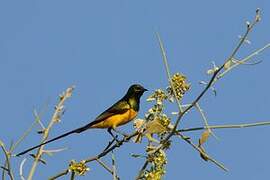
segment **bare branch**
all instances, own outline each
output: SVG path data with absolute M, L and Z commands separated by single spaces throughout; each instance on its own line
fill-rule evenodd
M 243 36 L 243 38 L 241 38 L 239 42 L 229 57 L 225 61 L 222 66 L 217 69 L 213 74 L 210 80 L 206 86 L 193 102 L 192 102 L 190 106 L 186 108 L 183 112 L 179 111 L 179 114 L 174 127 L 170 133 L 164 140 L 164 144 L 173 136 L 177 128 L 180 121 L 186 112 L 187 112 L 196 105 L 196 104 L 205 94 L 212 85 L 214 81 L 215 81 L 217 76 L 224 68 L 225 64 L 233 58 L 236 54 L 240 48 L 243 44 L 248 35 L 258 21 L 257 20 L 253 20 L 255 21 L 251 24 L 247 25 L 246 31 Z M 165 48 L 161 49 L 164 50 L 164 49 Z M 160 42 L 162 43 L 161 40 Z
M 225 171 L 228 171 L 228 169 L 222 164 L 218 162 L 218 161 L 211 157 L 205 152 L 191 141 L 190 138 L 188 138 L 180 133 L 178 131 L 177 135 L 179 135 L 179 137 L 189 144 L 196 150 L 205 156 L 209 160 L 219 167 L 220 168 Z
M 113 175 L 113 170 L 110 169 L 104 162 L 99 159 L 96 159 L 97 162 L 105 169 L 111 174 Z
M 102 157 L 106 156 L 109 152 L 111 152 L 115 149 L 120 147 L 125 143 L 130 141 L 131 139 L 132 138 L 136 136 L 137 134 L 138 136 L 138 132 L 135 132 L 131 134 L 131 135 L 124 137 L 120 140 L 119 141 L 114 143 L 115 144 L 110 143 L 113 141 L 109 142 L 109 146 L 107 145 L 102 152 L 95 156 L 89 158 L 85 160 L 84 159 L 85 163 L 88 163 L 93 161 L 96 161 Z M 54 180 L 65 175 L 69 172 L 67 168 L 66 170 L 65 170 L 58 174 L 48 179 L 50 180 Z
M 187 108 L 182 111 L 182 109 L 179 101 L 176 101 L 179 109 L 179 113 L 174 126 L 170 132 L 164 139 L 154 152 L 156 152 L 161 149 L 165 147 L 172 136 L 174 136 L 177 132 L 177 128 L 183 116 L 192 108 L 196 105 L 209 89 L 211 88 L 213 84 L 217 79 L 218 75 L 225 67 L 228 62 L 232 60 L 241 47 L 245 41 L 249 33 L 260 19 L 259 14 L 259 10 L 256 10 L 256 17 L 253 23 L 247 23 L 247 26 L 246 31 L 235 48 L 234 49 L 231 54 L 225 61 L 222 66 L 221 66 L 213 72 L 212 76 L 209 81 L 199 95 L 193 101 Z M 169 84 L 172 84 L 169 72 L 170 72 L 167 59 L 166 57 L 166 53 L 162 42 L 160 37 L 158 33 L 157 32 L 157 36 L 159 41 L 160 48 L 162 53 L 163 60 L 167 73 Z M 183 139 L 188 143 L 194 148 L 203 152 L 199 152 L 204 155 L 204 152 L 194 144 L 190 141 L 190 143 L 188 139 Z M 216 161 L 211 158 L 212 159 L 211 161 L 221 168 L 225 170 L 227 169 L 222 165 Z M 172 87 L 175 98 L 176 96 L 176 92 Z M 144 166 L 146 163 L 145 161 Z
M 181 105 L 180 101 L 178 100 L 176 91 L 174 86 L 173 85 L 171 78 L 170 71 L 167 59 L 166 52 L 164 48 L 164 46 L 160 36 L 159 33 L 156 33 L 159 43 L 160 48 L 161 50 L 163 62 L 165 66 L 166 71 L 168 80 L 171 87 L 173 91 L 173 94 L 179 109 L 179 113 L 181 113 L 183 111 Z
M 43 136 L 42 142 L 41 143 L 45 142 L 48 138 L 49 134 L 49 132 L 54 124 L 59 121 L 63 111 L 64 103 L 69 97 L 71 97 L 74 86 L 67 88 L 67 89 L 61 96 L 60 94 L 59 102 L 55 108 L 55 111 L 50 122 L 48 126 L 45 130 Z M 39 161 L 39 160 L 44 152 L 43 151 L 44 145 L 39 148 L 35 157 L 35 159 L 33 163 L 32 167 L 30 171 L 27 179 L 30 180 L 32 180 L 35 170 Z
M 116 165 L 115 161 L 116 163 L 115 157 L 113 151 L 112 152 L 112 163 L 113 171 L 112 176 L 113 174 L 113 180 L 119 180 L 120 179 L 117 175 Z
M 186 132 L 202 130 L 206 130 L 207 128 L 214 129 L 225 129 L 240 128 L 244 128 L 260 126 L 270 125 L 270 121 L 265 121 L 265 122 L 249 123 L 245 124 L 241 124 L 225 125 L 217 125 L 211 126 L 205 127 L 207 126 L 200 127 L 188 128 L 177 130 L 177 132 Z
M 215 81 L 216 81 L 221 78 L 227 73 L 236 67 L 242 64 L 247 62 L 253 58 L 253 57 L 258 55 L 258 54 L 262 52 L 268 48 L 270 48 L 270 43 L 267 44 L 263 47 L 257 50 L 256 50 L 252 53 L 243 59 L 239 61 L 239 63 L 234 64 L 229 68 L 223 71 L 223 72 L 218 75 Z
M 201 115 L 203 119 L 205 126 L 208 127 L 207 130 L 209 130 L 211 135 L 213 135 L 213 137 L 215 137 L 218 141 L 219 138 L 212 132 L 211 128 L 209 128 L 209 126 L 207 118 L 203 110 L 200 106 L 198 102 L 197 104 L 196 102 L 195 107 Z
M 137 178 L 136 176 L 136 180 L 139 180 L 142 176 L 144 172 L 147 167 L 149 162 L 147 161 L 149 160 L 146 160 L 143 165 L 139 172 Z
M 12 170 L 10 160 L 10 152 L 6 150 L 4 143 L 0 140 L 0 144 L 1 148 L 5 155 L 6 160 L 5 158 L 5 160 L 7 165 L 8 166 L 3 168 L 3 169 L 6 168 L 6 170 L 11 180 L 14 180 L 14 176 Z
M 49 178 L 48 180 L 54 180 L 58 178 L 68 174 L 69 172 L 69 170 L 67 169 L 54 176 Z
M 75 178 L 75 172 L 72 172 L 71 175 L 70 180 L 74 180 Z

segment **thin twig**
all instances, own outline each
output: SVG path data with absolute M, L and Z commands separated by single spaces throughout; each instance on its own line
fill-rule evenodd
M 11 147 L 11 151 L 13 152 L 16 147 L 25 139 L 35 126 L 37 122 L 36 119 L 30 126 L 23 134 L 18 140 L 19 141 L 16 141 L 14 145 Z
M 218 140 L 220 139 L 215 135 L 211 129 L 210 127 L 209 129 L 209 126 L 207 118 L 203 110 L 200 106 L 198 102 L 195 104 L 195 107 L 201 115 L 203 119 L 205 126 L 208 127 L 207 129 L 210 133 L 214 137 Z
M 218 162 L 218 161 L 211 157 L 205 152 L 191 141 L 190 138 L 188 138 L 180 133 L 178 132 L 177 131 L 177 135 L 179 135 L 179 137 L 189 144 L 196 150 L 202 154 L 203 154 L 205 158 L 206 156 L 208 160 L 212 162 L 220 168 L 225 171 L 228 171 L 228 169 L 222 164 Z
M 74 180 L 75 178 L 75 172 L 73 170 L 71 174 L 70 180 Z
M 241 64 L 242 63 L 246 63 L 247 62 L 255 56 L 264 51 L 265 49 L 270 48 L 270 43 L 267 44 L 263 47 L 257 50 L 256 50 L 252 53 L 243 59 L 239 61 L 240 63 L 239 63 L 234 64 L 229 68 L 225 70 L 217 76 L 216 80 L 213 82 L 215 82 L 219 79 L 221 78 L 230 71 Z
M 113 170 L 110 169 L 104 162 L 99 159 L 96 159 L 97 162 L 105 169 L 111 174 L 113 175 Z
M 8 172 L 9 171 L 6 167 L 2 166 L 0 166 L 1 170 L 2 168 L 3 170 Z
M 5 147 L 5 146 L 2 141 L 0 141 L 0 145 L 2 149 L 3 153 L 4 152 L 6 160 L 5 158 L 5 160 L 7 164 L 7 167 L 4 168 L 7 168 L 8 171 L 7 172 L 11 180 L 14 180 L 14 176 L 12 170 L 10 160 L 10 152 L 7 151 Z
M 54 176 L 50 177 L 48 180 L 54 180 L 58 178 L 68 174 L 69 172 L 69 170 L 67 169 L 63 171 Z
M 45 129 L 44 126 L 41 121 L 40 116 L 39 116 L 37 111 L 35 109 L 33 113 L 34 113 L 35 120 L 30 126 L 23 134 L 15 143 L 11 148 L 11 154 L 17 146 L 26 138 L 38 122 L 38 124 L 40 124 L 43 129 Z
M 216 125 L 205 127 L 207 126 L 200 127 L 188 128 L 177 130 L 177 132 L 186 132 L 202 130 L 206 130 L 207 128 L 214 129 L 224 129 L 241 128 L 246 128 L 250 127 L 261 126 L 270 125 L 270 121 L 266 121 L 264 122 L 250 123 L 244 124 L 240 124 L 224 125 Z
M 49 132 L 54 124 L 59 121 L 59 119 L 63 110 L 65 100 L 69 98 L 72 94 L 72 92 L 74 88 L 74 86 L 73 86 L 69 88 L 60 96 L 60 98 L 59 102 L 55 108 L 55 111 L 50 122 L 48 126 L 45 130 L 43 136 L 42 142 L 41 143 L 45 142 L 48 138 L 49 134 Z M 35 157 L 35 159 L 31 168 L 27 179 L 30 180 L 32 180 L 33 176 L 40 158 L 42 157 L 44 145 L 39 148 Z
M 142 179 L 141 178 L 145 170 L 148 165 L 149 161 L 148 163 L 148 160 L 146 160 L 143 165 L 139 172 L 137 178 L 136 176 L 136 180 Z
M 162 41 L 160 36 L 158 32 L 156 34 L 158 39 L 159 45 L 161 50 L 163 63 L 164 63 L 167 76 L 169 83 L 173 91 L 173 94 L 179 109 L 179 114 L 182 113 L 183 110 L 180 102 L 179 99 L 178 99 L 176 94 L 177 94 L 174 86 L 173 85 L 171 78 L 170 71 L 168 63 L 165 49 Z
M 112 173 L 113 177 L 113 180 L 119 180 L 119 177 L 117 175 L 116 163 L 114 162 L 116 162 L 115 157 L 113 151 L 112 152 L 112 163 L 113 175 Z
M 205 114 L 199 104 L 200 103 L 196 103 L 195 106 L 198 111 L 201 115 L 203 119 L 205 126 L 208 127 L 209 126 L 208 121 Z
M 108 145 L 105 147 L 103 151 L 104 151 L 111 147 L 111 145 L 117 140 L 114 138 L 110 141 L 109 141 Z
M 16 142 L 11 144 L 9 152 L 11 153 L 9 154 L 12 154 L 15 148 L 25 139 L 35 126 L 37 122 L 38 121 L 34 121 L 30 126 L 23 134 Z M 6 179 L 5 178 L 5 174 L 6 173 L 2 172 L 2 180 Z M 5 160 L 5 167 L 7 166 L 7 162 Z
M 32 130 L 35 126 L 37 121 L 34 121 L 30 126 L 23 134 L 14 144 L 12 142 L 12 144 L 9 151 L 10 153 L 11 154 L 12 154 L 14 150 L 27 136 Z M 2 172 L 2 180 L 6 179 L 5 178 L 5 174 L 6 173 Z M 7 164 L 7 162 L 5 162 L 5 167 Z
M 23 134 L 14 144 L 12 142 L 12 144 L 9 151 L 10 153 L 11 154 L 12 154 L 16 147 L 26 138 L 38 122 L 42 123 L 40 122 L 40 118 L 38 119 L 37 120 L 37 116 L 35 116 L 35 120 L 30 126 Z M 3 170 L 2 175 L 2 180 L 6 179 L 5 178 L 5 173 Z M 5 166 L 7 166 L 7 162 L 5 162 Z
M 117 142 L 109 148 L 108 148 L 104 151 L 93 157 L 91 157 L 85 160 L 86 163 L 93 161 L 102 157 L 106 155 L 110 152 L 117 148 L 118 148 L 124 144 L 125 142 L 129 142 L 129 140 L 139 134 L 137 133 L 139 132 L 136 132 L 132 133 L 132 134 L 128 136 L 123 138 Z
M 6 166 L 5 168 L 6 164 L 6 161 L 3 167 L 2 165 L 1 168 L 3 169 L 2 174 L 2 180 L 5 180 L 5 175 L 6 171 L 5 173 Z
M 33 113 L 34 113 L 34 116 L 39 125 L 40 125 L 43 131 L 45 129 L 45 127 L 42 122 L 39 114 L 35 109 Z
M 138 135 L 139 134 L 137 131 L 128 136 L 124 137 L 120 140 L 117 142 L 116 142 L 108 148 L 108 145 L 106 146 L 102 152 L 95 156 L 89 158 L 83 161 L 85 161 L 85 163 L 89 163 L 90 162 L 95 161 L 100 158 L 105 156 L 110 152 L 117 148 L 121 147 L 124 143 L 129 142 L 131 139 L 132 138 Z M 50 180 L 54 180 L 58 178 L 68 174 L 68 169 L 64 170 L 58 174 L 48 179 Z M 110 142 L 109 144 L 111 144 Z

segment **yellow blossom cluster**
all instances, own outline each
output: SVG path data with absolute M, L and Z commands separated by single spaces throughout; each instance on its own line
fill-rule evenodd
M 183 75 L 179 73 L 177 73 L 173 75 L 171 79 L 172 83 L 172 85 L 174 88 L 176 92 L 176 98 L 180 100 L 183 98 L 184 93 L 190 89 L 190 83 L 189 85 L 186 81 L 186 77 Z M 173 96 L 173 92 L 172 87 L 168 87 L 168 89 L 167 90 L 170 95 Z
M 69 171 L 74 172 L 75 172 L 76 175 L 81 175 L 79 176 L 84 175 L 85 175 L 86 172 L 90 170 L 91 169 L 87 167 L 85 163 L 85 161 L 82 161 L 77 163 L 76 161 L 72 160 L 69 165 Z
M 162 150 L 158 150 L 158 151 L 154 153 L 150 153 L 148 156 L 148 160 L 152 165 L 150 169 L 146 171 L 143 178 L 146 180 L 158 180 L 162 179 L 162 177 L 165 173 L 165 166 L 167 162 L 167 160 L 165 152 Z
M 164 100 L 167 99 L 167 96 L 165 92 L 161 89 L 157 89 L 153 94 L 148 97 L 147 101 L 152 101 L 156 100 L 157 104 L 160 105 L 161 105 Z

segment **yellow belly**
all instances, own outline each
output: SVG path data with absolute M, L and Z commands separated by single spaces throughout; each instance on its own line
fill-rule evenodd
M 129 122 L 135 118 L 137 114 L 137 112 L 131 109 L 126 112 L 122 114 L 120 114 L 114 115 L 98 123 L 93 125 L 91 128 L 115 128 L 121 125 L 123 125 Z

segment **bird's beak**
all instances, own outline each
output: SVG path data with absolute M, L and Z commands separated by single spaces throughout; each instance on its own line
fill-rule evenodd
M 144 91 L 148 91 L 149 90 L 144 88 Z

